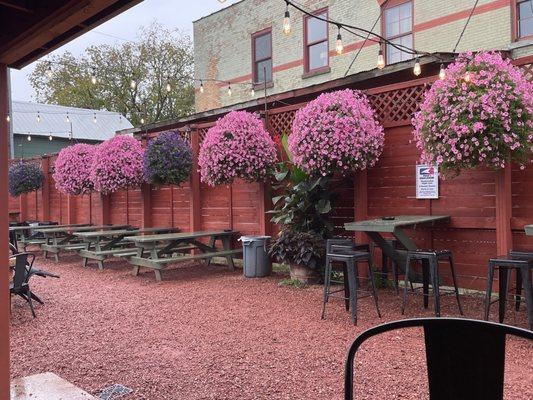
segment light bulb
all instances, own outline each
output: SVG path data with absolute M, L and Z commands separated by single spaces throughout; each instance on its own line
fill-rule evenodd
M 420 63 L 418 58 L 416 58 L 415 63 L 413 70 L 413 72 L 415 76 L 419 76 L 421 73 L 421 68 Z
M 11 121 L 11 118 L 9 114 L 6 116 L 6 121 L 9 122 Z
M 51 63 L 48 63 L 48 67 L 46 71 L 46 76 L 49 78 L 51 78 L 53 74 L 52 67 L 51 68 Z
M 145 120 L 144 117 L 141 117 L 140 121 L 143 126 L 145 124 Z
M 97 82 L 97 79 L 95 75 L 92 75 L 91 78 L 91 82 L 94 86 Z
M 446 74 L 445 69 L 443 64 L 441 64 L 439 74 L 439 78 L 440 80 L 444 80 L 446 78 Z
M 228 86 L 228 91 L 227 92 L 228 96 L 231 96 L 232 94 L 231 86 Z
M 170 83 L 167 83 L 166 86 L 166 90 L 167 92 L 171 92 L 172 88 Z
M 94 112 L 93 117 L 93 123 L 95 123 L 96 125 L 97 121 L 96 112 L 95 114 Z
M 339 28 L 339 32 L 337 36 L 336 45 L 336 53 L 339 55 L 343 54 L 344 48 L 342 40 L 342 37 Z
M 471 81 L 471 76 L 469 71 L 466 71 L 466 72 L 464 76 L 464 81 L 468 83 Z
M 137 85 L 136 81 L 132 78 L 130 82 L 130 87 L 131 89 L 135 89 Z
M 49 141 L 52 141 L 53 139 L 51 132 L 49 136 Z
M 382 49 L 380 48 L 378 52 L 377 63 L 377 68 L 381 70 L 382 69 L 385 67 L 385 61 Z
M 251 97 L 255 97 L 255 91 L 253 87 L 252 88 L 250 92 Z
M 28 133 L 27 140 L 27 141 L 31 141 L 31 134 Z
M 288 4 L 287 2 L 287 7 L 285 13 L 283 21 L 283 32 L 286 36 L 290 35 L 292 30 L 291 26 L 290 17 L 290 13 L 288 8 Z
M 200 85 L 200 93 L 204 93 L 204 89 L 203 82 L 201 82 Z
M 70 123 L 69 113 L 67 111 L 66 118 L 66 123 Z
M 37 123 L 40 123 L 41 122 L 41 118 L 40 113 L 38 110 L 37 119 Z

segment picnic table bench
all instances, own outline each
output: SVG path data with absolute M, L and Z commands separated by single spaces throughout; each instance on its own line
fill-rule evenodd
M 101 225 L 97 226 L 90 225 L 86 226 L 80 226 L 60 227 L 48 228 L 38 230 L 43 234 L 46 242 L 40 246 L 44 253 L 44 257 L 47 258 L 48 253 L 53 253 L 57 263 L 59 260 L 59 253 L 62 251 L 73 251 L 85 248 L 85 244 L 80 241 L 74 234 L 78 232 L 85 232 L 103 230 L 112 230 L 129 228 L 129 225 Z
M 83 259 L 83 267 L 87 266 L 88 260 L 91 259 L 97 261 L 99 269 L 103 269 L 103 263 L 106 258 L 115 257 L 119 254 L 123 257 L 137 254 L 136 248 L 132 247 L 126 247 L 132 245 L 131 241 L 125 242 L 124 239 L 127 236 L 138 235 L 149 233 L 167 233 L 178 232 L 180 228 L 170 227 L 154 227 L 150 228 L 137 228 L 110 230 L 103 230 L 88 232 L 75 232 L 74 235 L 81 239 L 85 243 L 85 247 L 77 252 Z
M 125 240 L 133 242 L 137 249 L 137 254 L 133 256 L 129 256 L 128 260 L 133 266 L 133 275 L 137 277 L 140 267 L 145 267 L 153 269 L 157 281 L 162 281 L 162 275 L 161 271 L 168 265 L 173 263 L 198 259 L 205 259 L 209 265 L 212 258 L 217 257 L 222 257 L 226 258 L 229 268 L 234 271 L 233 256 L 242 252 L 242 249 L 231 249 L 231 237 L 237 233 L 231 230 L 222 230 L 218 231 L 203 231 L 187 233 L 177 233 L 126 237 Z M 209 238 L 209 245 L 200 241 L 201 238 Z M 216 244 L 217 240 L 222 243 L 222 249 L 217 249 Z M 192 250 L 198 251 L 198 253 L 190 254 Z
M 22 225 L 9 227 L 9 232 L 14 234 L 16 238 L 17 242 L 21 244 L 24 250 L 25 250 L 28 245 L 40 245 L 46 243 L 44 237 L 40 232 L 41 229 L 45 229 L 63 227 L 68 227 L 87 226 L 91 224 L 69 224 L 59 225 L 55 225 L 38 225 L 34 226 L 26 225 Z

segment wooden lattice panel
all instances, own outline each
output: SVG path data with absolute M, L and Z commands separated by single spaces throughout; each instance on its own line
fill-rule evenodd
M 532 81 L 533 79 L 533 64 L 526 64 L 519 67 L 522 69 L 524 75 L 528 80 Z
M 376 111 L 379 121 L 384 124 L 395 124 L 410 121 L 414 113 L 418 110 L 419 104 L 422 100 L 426 88 L 423 86 L 415 86 L 369 95 L 369 99 L 374 110 Z
M 199 143 L 202 143 L 206 135 L 209 128 L 201 128 L 197 130 L 199 137 Z
M 296 111 L 297 110 L 288 110 L 290 111 L 281 112 L 273 114 L 269 114 L 268 119 L 268 130 L 271 135 L 276 135 L 289 134 L 292 129 L 292 125 Z

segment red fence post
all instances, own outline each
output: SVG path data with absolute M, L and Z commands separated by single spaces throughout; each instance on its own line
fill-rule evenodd
M 355 206 L 354 215 L 356 221 L 361 221 L 367 219 L 368 207 L 368 182 L 367 169 L 357 172 L 354 181 L 354 208 Z M 357 232 L 355 235 L 356 242 L 359 244 L 368 243 L 368 238 L 361 232 Z
M 512 206 L 512 184 L 511 173 L 512 169 L 509 162 L 505 168 L 497 171 L 495 179 L 496 211 L 496 233 L 497 255 L 506 255 L 512 248 L 512 233 L 511 228 Z
M 109 224 L 110 222 L 110 195 L 104 195 L 100 194 L 100 201 L 101 205 L 100 209 L 101 215 L 101 223 L 102 225 Z
M 50 221 L 50 185 L 51 183 L 49 174 L 50 166 L 50 158 L 46 156 L 43 156 L 41 164 L 42 164 L 42 168 L 44 176 L 44 180 L 42 189 L 41 194 L 41 199 L 42 207 L 41 205 L 42 212 L 41 217 L 43 221 Z
M 260 235 L 272 236 L 272 224 L 270 221 L 270 215 L 265 213 L 272 209 L 271 199 L 270 194 L 270 185 L 267 183 L 261 182 L 259 188 L 260 205 L 258 209 L 260 214 L 259 216 L 260 228 Z
M 192 232 L 201 230 L 200 190 L 200 177 L 198 169 L 199 139 L 199 132 L 196 128 L 194 131 L 191 131 L 191 146 L 193 153 L 193 160 L 192 171 L 190 179 L 190 231 Z
M 142 214 L 141 219 L 142 228 L 148 228 L 152 226 L 152 216 L 151 209 L 152 205 L 151 204 L 152 189 L 150 184 L 144 183 L 141 187 Z
M 27 194 L 20 194 L 19 199 L 20 220 L 22 222 L 26 221 L 28 219 L 27 200 Z

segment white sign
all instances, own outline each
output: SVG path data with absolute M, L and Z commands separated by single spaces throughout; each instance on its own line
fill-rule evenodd
M 416 165 L 416 199 L 439 199 L 439 186 L 438 167 L 430 165 Z

